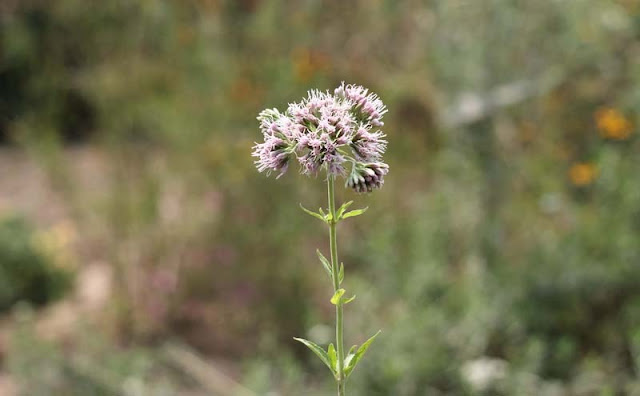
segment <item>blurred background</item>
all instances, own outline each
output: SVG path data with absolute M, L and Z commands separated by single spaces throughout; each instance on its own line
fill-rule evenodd
M 355 0 L 346 2 L 313 0 L 108 0 L 1 0 L 0 17 L 0 395 L 127 395 L 317 396 L 334 394 L 328 371 L 292 336 L 303 336 L 325 345 L 332 338 L 333 308 L 328 301 L 332 290 L 315 255 L 316 246 L 327 252 L 327 229 L 298 208 L 326 205 L 323 178 L 303 178 L 294 170 L 276 181 L 257 172 L 250 154 L 253 143 L 261 138 L 255 117 L 261 109 L 300 100 L 309 88 L 333 89 L 342 81 L 364 85 L 380 95 L 389 108 L 384 129 L 390 142 L 386 158 L 391 170 L 383 190 L 362 196 L 340 188 L 337 197 L 370 208 L 366 215 L 340 224 L 338 249 L 347 269 L 346 288 L 359 298 L 346 309 L 346 344 L 359 344 L 380 328 L 382 332 L 349 382 L 351 396 L 486 395 L 599 396 L 640 395 L 640 148 L 638 133 L 640 97 L 640 2 L 636 0 Z

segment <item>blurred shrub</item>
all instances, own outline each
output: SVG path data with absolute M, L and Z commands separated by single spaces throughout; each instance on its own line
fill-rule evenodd
M 0 219 L 0 310 L 6 311 L 19 301 L 24 301 L 39 305 L 44 304 L 60 297 L 70 289 L 72 278 L 72 272 L 60 266 L 52 255 L 40 248 L 38 241 L 38 235 L 31 226 L 24 218 L 14 215 L 3 215 Z
M 103 338 L 96 329 L 82 328 L 75 339 L 72 350 L 63 348 L 55 343 L 41 339 L 34 333 L 34 316 L 29 307 L 22 306 L 15 311 L 16 327 L 11 337 L 5 366 L 18 387 L 20 394 L 37 396 L 60 395 L 80 396 L 85 395 L 107 396 L 112 395 L 156 395 L 160 396 L 177 394 L 176 385 L 181 383 L 178 375 L 165 365 L 158 353 L 142 348 L 132 348 L 125 350 L 114 347 L 110 340 Z

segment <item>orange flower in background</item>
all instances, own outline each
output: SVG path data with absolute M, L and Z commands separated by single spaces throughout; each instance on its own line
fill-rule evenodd
M 597 111 L 595 115 L 597 127 L 601 136 L 606 139 L 623 140 L 629 138 L 633 131 L 633 127 L 631 123 L 621 112 L 616 109 L 610 108 L 602 108 Z
M 569 173 L 569 178 L 571 182 L 575 185 L 580 187 L 589 185 L 594 181 L 597 176 L 597 170 L 594 164 L 588 163 L 576 163 L 570 168 Z

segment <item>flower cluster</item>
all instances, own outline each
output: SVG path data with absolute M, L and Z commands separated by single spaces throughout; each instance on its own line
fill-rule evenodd
M 322 168 L 331 176 L 342 176 L 346 178 L 346 184 L 358 192 L 370 192 L 375 188 L 380 188 L 384 182 L 383 177 L 388 173 L 388 165 L 380 161 L 387 145 L 382 131 L 373 129 L 383 127 L 382 117 L 387 111 L 385 106 L 377 96 L 361 86 L 342 84 L 332 93 L 313 90 L 309 92 L 307 98 L 298 103 L 291 103 L 285 112 L 281 113 L 276 109 L 268 109 L 261 112 L 258 117 L 265 142 L 255 144 L 252 155 L 256 158 L 255 164 L 260 172 L 279 172 L 278 178 L 285 173 L 294 157 L 301 165 L 301 173 L 315 176 Z

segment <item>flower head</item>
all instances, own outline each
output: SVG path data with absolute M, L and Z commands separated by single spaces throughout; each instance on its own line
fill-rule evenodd
M 346 186 L 353 188 L 357 193 L 369 192 L 377 188 L 381 188 L 384 183 L 383 177 L 388 173 L 388 165 L 380 162 L 374 163 L 357 163 L 353 168 L 346 182 Z
M 569 170 L 569 177 L 571 181 L 575 186 L 582 187 L 589 185 L 596 179 L 597 175 L 597 169 L 594 164 L 588 163 L 575 163 Z
M 323 168 L 329 176 L 347 176 L 347 166 L 352 166 L 346 183 L 359 192 L 369 192 L 374 188 L 379 188 L 383 183 L 383 177 L 388 171 L 388 166 L 380 161 L 387 144 L 381 131 L 371 129 L 383 126 L 382 117 L 387 110 L 383 103 L 377 96 L 361 86 L 342 84 L 332 93 L 315 90 L 309 91 L 307 97 L 300 102 L 290 104 L 284 114 L 275 109 L 268 109 L 261 112 L 258 117 L 264 142 L 254 144 L 253 153 L 258 170 L 267 172 L 278 171 L 280 176 L 285 173 L 292 158 L 296 158 L 301 166 L 301 173 L 314 176 Z
M 265 137 L 265 143 L 255 144 L 253 155 L 259 159 L 255 161 L 258 170 L 261 172 L 266 170 L 268 174 L 273 171 L 277 171 L 280 172 L 278 178 L 284 174 L 288 168 L 290 157 L 290 148 L 285 141 L 273 135 Z
M 369 162 L 378 160 L 382 155 L 386 149 L 387 142 L 382 138 L 385 136 L 381 131 L 371 132 L 369 128 L 367 128 L 362 124 L 357 130 L 350 143 L 350 147 L 357 158 L 364 161 Z
M 633 125 L 619 110 L 612 108 L 601 108 L 595 113 L 597 127 L 602 137 L 607 139 L 618 140 L 624 140 L 630 137 L 633 132 Z
M 334 92 L 337 97 L 346 98 L 354 104 L 354 107 L 357 118 L 361 121 L 366 122 L 375 127 L 382 127 L 384 124 L 381 120 L 383 116 L 387 111 L 386 107 L 376 94 L 370 93 L 365 87 L 350 84 L 346 86 L 343 82 Z

